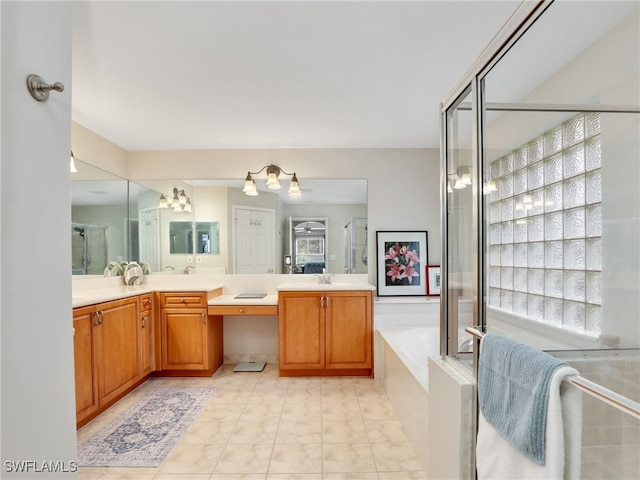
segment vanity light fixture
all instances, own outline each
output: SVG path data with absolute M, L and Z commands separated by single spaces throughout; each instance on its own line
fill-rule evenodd
M 70 172 L 73 173 L 77 173 L 78 171 L 75 165 L 75 160 L 74 155 L 72 150 L 71 149 L 70 160 Z
M 172 193 L 167 195 L 161 194 L 159 201 L 158 208 L 163 209 L 172 208 L 174 212 L 185 212 L 187 213 L 192 212 L 192 205 L 184 190 L 179 190 L 174 187 Z
M 483 192 L 485 195 L 493 192 L 497 192 L 497 188 L 496 183 L 494 180 L 490 180 L 484 184 Z
M 472 185 L 471 175 L 471 171 L 470 167 L 464 165 L 457 168 L 453 174 L 449 174 L 453 183 L 453 189 L 458 189 L 458 190 L 466 188 L 468 186 Z
M 263 167 L 256 172 L 248 172 L 245 181 L 243 191 L 246 194 L 252 196 L 258 195 L 258 193 L 255 181 L 252 176 L 260 173 L 266 169 L 267 177 L 266 185 L 270 189 L 280 189 L 281 187 L 278 178 L 281 173 L 292 177 L 288 191 L 289 196 L 294 197 L 298 197 L 302 195 L 299 187 L 299 183 L 295 172 L 291 173 L 286 172 L 276 165 L 271 164 Z

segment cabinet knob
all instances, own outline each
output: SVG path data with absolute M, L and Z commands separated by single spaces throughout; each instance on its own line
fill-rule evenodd
M 181 298 L 180 301 L 181 303 L 185 303 L 185 299 Z
M 202 320 L 202 324 L 205 325 L 206 325 L 206 316 L 203 312 L 201 315 Z
M 240 308 L 239 311 L 240 313 L 244 313 L 244 312 L 243 308 Z

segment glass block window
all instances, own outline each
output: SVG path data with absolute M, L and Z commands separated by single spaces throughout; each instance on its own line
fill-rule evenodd
M 496 183 L 497 191 L 490 194 L 487 211 L 489 216 L 488 241 L 489 305 L 534 320 L 593 335 L 601 333 L 601 256 L 602 248 L 600 114 L 584 113 L 573 117 L 491 163 L 491 178 Z

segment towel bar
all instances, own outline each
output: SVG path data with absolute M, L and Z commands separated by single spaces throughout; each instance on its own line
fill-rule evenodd
M 567 378 L 567 380 L 582 391 L 632 416 L 637 419 L 640 419 L 640 403 L 634 401 L 628 398 L 580 376 Z M 485 334 L 476 326 L 470 326 L 465 328 L 465 331 L 480 341 Z

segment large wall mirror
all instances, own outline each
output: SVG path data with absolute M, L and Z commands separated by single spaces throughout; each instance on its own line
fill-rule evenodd
M 168 273 L 183 272 L 189 265 L 202 273 L 303 273 L 301 268 L 293 269 L 286 259 L 291 256 L 293 228 L 300 228 L 300 220 L 294 226 L 289 219 L 323 219 L 324 231 L 323 245 L 324 267 L 328 273 L 367 273 L 367 181 L 363 179 L 306 179 L 302 185 L 302 196 L 296 199 L 263 190 L 258 196 L 250 197 L 242 193 L 242 182 L 226 180 L 143 180 L 129 181 L 77 160 L 78 173 L 72 173 L 72 224 L 70 230 L 72 249 L 72 273 L 76 275 L 102 275 L 110 261 L 146 261 L 152 273 Z M 244 260 L 234 253 L 243 239 L 236 233 L 237 213 L 240 209 L 259 220 L 262 226 L 269 225 L 269 242 L 257 240 L 261 246 L 268 245 L 272 253 L 259 252 L 260 261 L 267 259 L 270 265 L 238 268 L 237 262 Z M 160 199 L 173 193 L 174 189 L 184 193 L 189 202 L 189 208 L 160 208 Z
M 72 261 L 71 270 L 73 275 L 103 275 L 109 261 L 124 261 L 130 258 L 129 248 L 131 248 L 130 235 L 130 226 L 128 211 L 128 182 L 124 179 L 80 161 L 75 160 L 77 172 L 71 173 L 72 183 L 72 224 L 70 228 L 70 239 L 72 247 Z
M 367 181 L 362 179 L 337 179 L 325 180 L 309 179 L 304 182 L 302 196 L 292 200 L 286 195 L 262 190 L 256 198 L 242 194 L 242 181 L 204 180 L 130 181 L 130 215 L 138 219 L 138 258 L 147 262 L 153 272 L 181 272 L 190 264 L 203 273 L 294 273 L 286 258 L 291 255 L 292 224 L 290 218 L 324 218 L 326 231 L 323 241 L 326 270 L 331 273 L 367 273 L 366 253 L 353 255 L 354 248 L 366 251 Z M 190 209 L 159 208 L 162 196 L 168 197 L 175 189 L 189 199 Z M 254 238 L 239 227 L 241 221 L 261 230 Z M 247 252 L 256 251 L 259 258 L 255 266 L 247 265 Z M 359 265 L 348 265 L 349 260 L 359 258 Z M 358 235 L 354 228 L 358 219 Z M 359 244 L 355 246 L 356 236 Z

